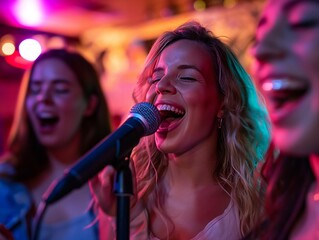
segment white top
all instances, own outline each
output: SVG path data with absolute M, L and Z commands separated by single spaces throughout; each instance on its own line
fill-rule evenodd
M 240 226 L 239 215 L 238 210 L 236 206 L 232 200 L 231 200 L 229 204 L 223 213 L 223 214 L 215 218 L 206 225 L 206 227 L 193 238 L 190 240 L 210 240 L 214 239 L 223 240 L 237 240 L 241 239 Z M 139 225 L 139 231 L 132 232 L 130 239 L 141 239 L 160 240 L 153 236 L 148 238 L 144 235 L 146 234 L 145 229 L 147 224 L 145 222 L 147 218 L 142 219 L 140 214 L 138 217 L 131 222 L 131 230 L 132 230 L 132 225 L 135 225 L 133 229 Z
M 217 217 L 207 224 L 205 228 L 192 239 L 193 240 L 210 240 L 214 239 L 223 240 L 236 240 L 241 239 L 240 226 L 239 215 L 238 210 L 236 206 L 232 200 L 231 200 L 229 205 L 228 206 L 225 210 L 223 214 Z
M 317 180 L 311 187 L 309 192 L 308 192 L 305 212 L 303 216 L 299 221 L 298 225 L 297 226 L 292 233 L 291 238 L 291 240 L 319 240 L 319 183 Z

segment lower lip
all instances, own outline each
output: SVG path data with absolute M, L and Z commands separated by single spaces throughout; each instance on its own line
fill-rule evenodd
M 279 124 L 283 123 L 291 118 L 292 114 L 294 114 L 295 113 L 298 106 L 299 105 L 301 104 L 303 97 L 290 101 L 288 101 L 281 106 L 279 107 L 274 106 L 274 104 L 271 104 L 271 106 L 269 109 L 269 113 L 271 120 L 273 124 Z
M 50 134 L 54 132 L 55 130 L 56 125 L 52 125 L 48 126 L 39 126 L 39 132 L 42 134 Z
M 175 129 L 181 124 L 182 120 L 183 119 L 178 119 L 180 120 L 175 120 L 168 124 L 170 125 L 166 126 L 163 126 L 167 123 L 164 122 L 161 124 L 156 132 L 156 133 L 163 134 L 171 131 Z

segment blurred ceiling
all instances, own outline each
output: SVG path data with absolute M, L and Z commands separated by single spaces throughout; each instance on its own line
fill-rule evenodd
M 69 42 L 79 42 L 87 48 L 92 53 L 103 51 L 106 45 L 113 46 L 124 40 L 128 41 L 140 37 L 145 40 L 154 39 L 158 33 L 178 25 L 188 19 L 196 17 L 195 6 L 200 6 L 200 4 L 205 4 L 208 11 L 203 14 L 211 22 L 224 24 L 223 26 L 216 28 L 226 31 L 224 22 L 227 21 L 233 21 L 232 25 L 235 25 L 240 20 L 232 17 L 232 12 L 227 15 L 220 16 L 217 12 L 223 12 L 223 8 L 228 8 L 245 2 L 244 6 L 250 5 L 254 2 L 261 2 L 264 0 L 111 0 L 0 0 L 0 38 L 7 34 L 13 35 L 17 44 L 28 35 L 43 34 L 47 36 L 61 36 Z M 21 75 L 22 69 L 13 68 L 9 66 L 4 58 L 0 56 L 0 81 L 7 79 L 19 79 Z M 231 28 L 228 32 L 230 34 L 236 31 Z
M 17 43 L 27 35 L 34 35 L 61 36 L 69 41 L 74 41 L 81 44 L 82 49 L 94 60 L 98 59 L 107 70 L 102 77 L 102 85 L 114 104 L 122 104 L 111 106 L 111 108 L 126 114 L 131 104 L 124 101 L 123 96 L 130 96 L 133 84 L 136 80 L 145 52 L 136 60 L 136 53 L 127 51 L 130 47 L 130 43 L 137 43 L 141 40 L 148 43 L 157 37 L 159 33 L 174 28 L 189 19 L 201 20 L 204 24 L 212 29 L 217 36 L 223 36 L 236 51 L 243 63 L 248 65 L 250 59 L 246 57 L 246 51 L 253 38 L 254 30 L 260 5 L 265 0 L 0 0 L 0 42 L 2 36 L 9 34 L 13 35 Z M 0 107 L 0 117 L 10 119 L 13 112 L 17 95 L 17 90 L 24 71 L 22 68 L 15 67 L 7 62 L 8 58 L 0 56 L 0 102 L 6 102 L 6 108 Z M 208 11 L 195 11 L 196 6 L 200 8 L 204 3 Z
M 10 26 L 18 28 L 23 28 L 74 37 L 78 37 L 82 33 L 88 29 L 99 26 L 113 27 L 122 26 L 131 26 L 153 19 L 169 15 L 174 15 L 193 10 L 193 6 L 194 0 L 117 0 L 113 1 L 109 0 L 1 0 L 0 5 L 0 22 L 2 26 Z M 29 20 L 35 20 L 32 24 L 23 23 L 23 17 L 25 17 L 29 14 Z M 219 0 L 209 0 L 206 4 L 219 4 L 224 1 Z
M 117 0 L 113 1 L 109 0 L 0 0 L 0 38 L 6 34 L 10 34 L 14 36 L 16 42 L 20 42 L 20 40 L 25 39 L 26 35 L 44 34 L 48 36 L 62 36 L 69 41 L 79 42 L 84 33 L 96 28 L 105 29 L 122 27 L 129 28 L 153 19 L 180 14 L 180 13 L 192 11 L 194 0 Z M 20 79 L 23 69 L 15 68 L 9 66 L 4 58 L 0 56 L 0 81 L 4 81 L 7 79 Z M 222 2 L 221 0 L 210 0 L 211 3 Z M 96 32 L 94 37 L 90 33 L 90 38 L 96 37 Z

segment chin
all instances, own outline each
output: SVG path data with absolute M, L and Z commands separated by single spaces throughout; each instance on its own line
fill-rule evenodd
M 165 147 L 165 143 L 164 145 L 157 146 L 158 150 L 163 153 L 166 154 L 174 153 L 174 149 L 172 147 L 166 146 Z
M 282 152 L 289 155 L 298 156 L 306 156 L 310 154 L 310 149 L 308 144 L 297 136 L 293 136 L 293 134 L 289 135 L 285 134 L 279 135 L 281 134 L 277 134 L 274 138 L 273 136 L 273 141 L 276 147 Z

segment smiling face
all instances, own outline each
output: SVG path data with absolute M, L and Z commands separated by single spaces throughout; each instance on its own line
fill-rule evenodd
M 65 63 L 58 59 L 51 58 L 41 61 L 36 65 L 32 74 L 30 77 L 29 89 L 26 98 L 26 109 L 36 134 L 41 144 L 48 148 L 57 149 L 55 148 L 66 147 L 79 136 L 79 128 L 83 117 L 88 114 L 87 111 L 87 103 L 84 98 L 82 90 L 78 81 L 75 75 L 69 67 Z
M 280 1 L 274 0 L 269 2 L 262 14 L 258 27 L 256 37 L 256 44 L 252 52 L 256 59 L 253 69 L 254 75 L 266 98 L 269 111 L 273 127 L 273 135 L 274 143 L 283 151 L 292 154 L 303 154 L 319 153 L 319 42 L 319 2 L 311 0 L 296 1 L 294 0 L 284 0 Z
M 202 142 L 213 136 L 216 138 L 216 124 L 217 114 L 220 108 L 220 97 L 218 91 L 217 82 L 212 64 L 212 60 L 206 48 L 202 45 L 194 41 L 186 40 L 179 40 L 164 49 L 153 71 L 151 79 L 149 80 L 151 85 L 147 94 L 147 100 L 155 104 L 164 118 L 159 128 L 155 134 L 155 138 L 158 149 L 166 153 L 182 154 L 192 149 L 197 146 Z

